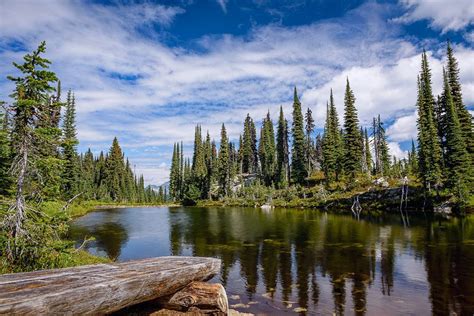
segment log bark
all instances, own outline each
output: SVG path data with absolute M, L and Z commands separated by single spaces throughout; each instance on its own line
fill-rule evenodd
M 165 305 L 166 310 L 167 309 L 175 310 L 183 312 L 190 312 L 197 311 L 202 313 L 200 314 L 223 315 L 227 315 L 229 311 L 227 296 L 224 287 L 220 284 L 211 284 L 203 282 L 194 282 L 183 289 L 174 294 Z
M 23 273 L 0 275 L 0 315 L 92 315 L 98 315 L 116 311 L 125 307 L 152 300 L 175 293 L 193 281 L 201 281 L 209 279 L 220 271 L 221 260 L 213 258 L 187 257 L 161 257 L 114 264 L 102 264 L 63 269 L 47 270 Z

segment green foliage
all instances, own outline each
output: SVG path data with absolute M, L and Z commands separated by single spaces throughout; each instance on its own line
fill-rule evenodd
M 362 170 L 361 166 L 362 152 L 362 142 L 359 127 L 359 123 L 357 113 L 355 106 L 355 98 L 349 84 L 349 80 L 347 78 L 344 105 L 344 131 L 343 135 L 344 145 L 344 171 L 347 176 L 349 181 L 351 181 L 355 178 L 356 174 Z
M 230 162 L 229 153 L 229 145 L 226 131 L 224 123 L 222 124 L 221 133 L 220 148 L 218 158 L 218 181 L 220 190 L 219 195 L 222 196 L 227 196 L 230 192 L 230 181 L 231 181 L 230 177 L 229 160 Z
M 418 166 L 420 176 L 423 180 L 424 186 L 429 189 L 433 186 L 437 188 L 441 183 L 441 177 L 442 157 L 436 122 L 434 116 L 434 99 L 432 94 L 431 81 L 431 73 L 425 51 L 422 55 L 422 67 L 421 74 L 418 81 L 418 143 L 419 147 L 418 156 L 419 161 Z
M 273 123 L 270 117 L 270 113 L 267 113 L 267 117 L 263 120 L 260 138 L 259 147 L 259 156 L 261 164 L 261 173 L 263 181 L 267 187 L 273 184 L 275 177 L 276 157 L 275 138 L 273 126 Z
M 284 116 L 282 107 L 280 107 L 280 113 L 279 117 L 277 130 L 276 151 L 276 181 L 277 187 L 282 188 L 286 188 L 289 183 L 289 158 L 288 135 L 288 123 Z
M 255 125 L 252 119 L 248 113 L 244 123 L 243 141 L 241 154 L 242 158 L 242 173 L 256 173 L 258 169 L 258 156 L 257 147 L 256 130 Z
M 343 145 L 340 132 L 339 131 L 339 123 L 338 116 L 333 96 L 332 89 L 330 95 L 330 100 L 327 106 L 327 114 L 323 139 L 322 140 L 322 166 L 328 183 L 339 179 L 339 176 L 342 169 Z
M 298 97 L 296 87 L 295 87 L 294 91 L 293 114 L 292 132 L 293 140 L 292 150 L 291 171 L 291 177 L 295 184 L 303 184 L 308 174 L 306 160 L 306 150 L 304 128 L 303 117 L 302 113 L 301 104 Z
M 448 187 L 453 189 L 457 197 L 462 201 L 466 202 L 469 194 L 469 185 L 472 184 L 472 164 L 466 147 L 467 145 L 463 136 L 461 126 L 451 93 L 451 91 L 446 74 L 444 72 L 444 100 L 446 112 L 446 153 L 445 166 L 447 183 Z

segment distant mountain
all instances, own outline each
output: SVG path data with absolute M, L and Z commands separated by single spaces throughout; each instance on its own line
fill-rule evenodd
M 151 185 L 147 186 L 149 187 L 156 192 L 159 192 L 160 186 L 164 191 L 166 188 L 166 192 L 169 192 L 169 183 L 170 185 L 169 181 L 166 182 L 160 185 Z

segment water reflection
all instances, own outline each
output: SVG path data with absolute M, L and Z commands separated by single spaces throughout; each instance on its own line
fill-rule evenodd
M 446 315 L 452 313 L 472 315 L 474 311 L 474 218 L 445 221 L 411 218 L 411 226 L 405 229 L 398 218 L 382 217 L 357 221 L 348 216 L 330 215 L 313 211 L 291 210 L 279 210 L 264 212 L 257 209 L 158 208 L 154 209 L 122 209 L 107 218 L 107 212 L 92 213 L 76 222 L 72 229 L 74 239 L 81 240 L 83 235 L 93 235 L 98 240 L 89 250 L 104 250 L 109 257 L 122 260 L 163 255 L 186 255 L 219 257 L 223 263 L 221 275 L 217 276 L 229 293 L 231 305 L 242 311 L 279 314 L 284 312 L 354 314 L 392 314 L 409 313 Z

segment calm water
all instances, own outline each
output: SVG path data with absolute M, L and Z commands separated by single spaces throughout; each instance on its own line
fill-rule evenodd
M 234 208 L 128 208 L 97 211 L 75 220 L 71 229 L 71 236 L 80 244 L 85 236 L 93 236 L 97 239 L 87 246 L 90 252 L 122 261 L 158 256 L 177 255 L 210 256 L 222 259 L 223 267 L 221 274 L 212 279 L 226 286 L 231 307 L 240 311 L 276 315 L 296 313 L 306 310 L 308 314 L 427 315 L 431 314 L 448 315 L 452 312 L 462 315 L 474 315 L 474 217 L 444 221 L 424 217 L 410 218 L 410 227 L 405 228 L 398 217 L 368 218 L 357 221 L 349 216 L 333 215 L 314 211 L 292 210 L 263 211 L 258 209 Z

